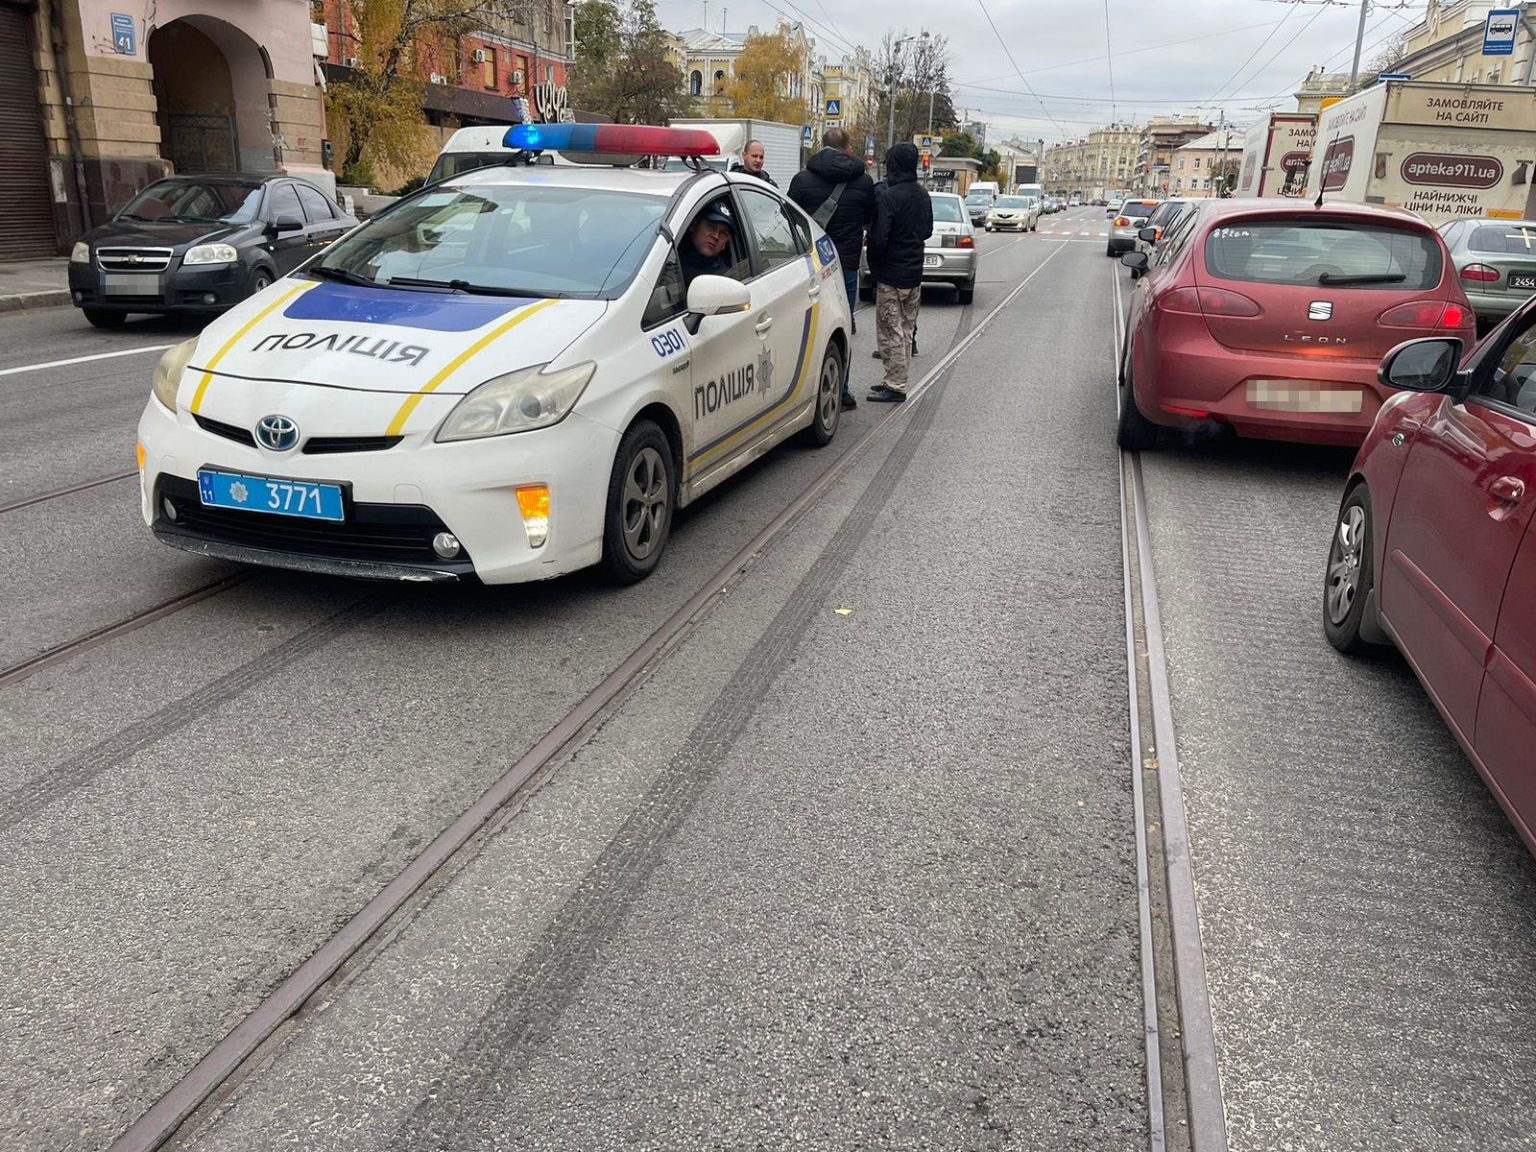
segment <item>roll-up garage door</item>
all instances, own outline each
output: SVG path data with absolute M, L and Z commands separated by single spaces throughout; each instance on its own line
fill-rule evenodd
M 47 164 L 47 151 L 42 129 L 32 51 L 32 13 L 0 1 L 0 260 L 56 255 L 57 247 Z

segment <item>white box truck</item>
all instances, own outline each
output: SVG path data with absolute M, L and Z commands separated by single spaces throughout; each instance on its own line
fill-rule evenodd
M 1436 225 L 1461 217 L 1525 218 L 1531 213 L 1532 171 L 1536 164 L 1536 89 L 1525 87 L 1394 81 L 1374 86 L 1321 112 L 1305 194 L 1309 197 L 1387 205 L 1412 210 Z
M 1273 113 L 1250 128 L 1244 136 L 1242 157 L 1234 197 L 1284 196 L 1299 197 L 1304 193 L 1308 167 L 1313 153 L 1317 119 L 1315 115 L 1298 113 Z
M 755 139 L 763 143 L 765 154 L 764 168 L 781 189 L 787 189 L 790 180 L 801 168 L 802 130 L 800 126 L 748 118 L 709 119 L 705 118 L 680 118 L 669 121 L 671 127 L 702 129 L 715 137 L 721 148 L 719 155 L 706 161 L 710 166 L 722 171 L 727 170 L 732 162 L 738 160 L 748 141 Z

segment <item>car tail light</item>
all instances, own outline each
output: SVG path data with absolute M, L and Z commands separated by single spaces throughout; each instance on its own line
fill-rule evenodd
M 1399 305 L 1387 310 L 1379 316 L 1378 323 L 1384 327 L 1415 329 L 1458 329 L 1468 326 L 1468 311 L 1459 303 L 1436 300 L 1420 300 Z
M 1497 282 L 1500 278 L 1500 273 L 1489 265 L 1473 263 L 1467 266 L 1459 272 L 1462 280 L 1484 283 Z
M 1130 222 L 1128 218 L 1121 216 L 1116 219 L 1114 223 L 1114 227 L 1125 227 L 1129 226 Z
M 1262 314 L 1262 309 L 1258 303 L 1250 298 L 1234 291 L 1211 287 L 1181 287 L 1168 292 L 1157 300 L 1156 306 L 1166 311 L 1178 313 L 1223 317 L 1255 317 Z
M 971 236 L 960 236 L 956 242 L 956 246 L 960 248 L 974 248 L 974 238 Z

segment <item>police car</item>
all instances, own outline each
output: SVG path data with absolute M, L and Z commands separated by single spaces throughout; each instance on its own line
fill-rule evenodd
M 837 431 L 850 316 L 834 246 L 804 213 L 759 179 L 707 171 L 665 172 L 624 168 L 519 165 L 471 171 L 403 200 L 338 242 L 308 265 L 240 305 L 161 359 L 139 430 L 142 513 L 159 540 L 191 552 L 265 565 L 375 578 L 512 582 L 543 579 L 599 563 L 620 583 L 643 579 L 663 555 L 675 512 L 793 435 L 824 446 Z M 593 155 L 712 155 L 717 143 L 700 131 L 612 125 L 541 125 L 510 128 L 507 147 Z M 681 255 L 705 215 L 728 222 L 729 239 L 710 267 L 686 283 Z

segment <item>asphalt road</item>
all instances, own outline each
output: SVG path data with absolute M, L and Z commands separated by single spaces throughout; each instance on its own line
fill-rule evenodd
M 1102 210 L 1081 210 L 1024 237 L 982 237 L 983 281 L 969 310 L 935 290 L 921 314 L 922 372 L 1037 268 L 1039 273 L 584 745 L 361 965 L 284 1035 L 185 1143 L 195 1148 L 417 1149 L 654 1147 L 1137 1148 L 1146 1129 L 1111 363 L 1115 266 L 1103 258 Z M 586 576 L 511 590 L 403 589 L 265 573 L 0 691 L 0 1020 L 0 1150 L 101 1149 L 705 581 L 884 414 L 862 405 L 827 451 L 782 450 L 680 519 L 663 568 L 643 585 L 617 592 Z M 1323 555 L 1346 456 L 1245 447 L 1177 449 L 1144 460 L 1232 1149 L 1533 1148 L 1536 871 L 1401 661 L 1349 664 L 1325 646 L 1317 622 Z M 26 658 L 232 571 L 161 547 L 142 529 L 130 480 L 4 513 L 1 664 Z M 1 320 L 0 505 L 120 470 L 130 458 L 154 352 L 5 375 L 8 368 L 174 342 L 186 333 L 157 322 L 102 335 L 64 308 Z M 857 336 L 856 389 L 874 380 L 871 322 Z

